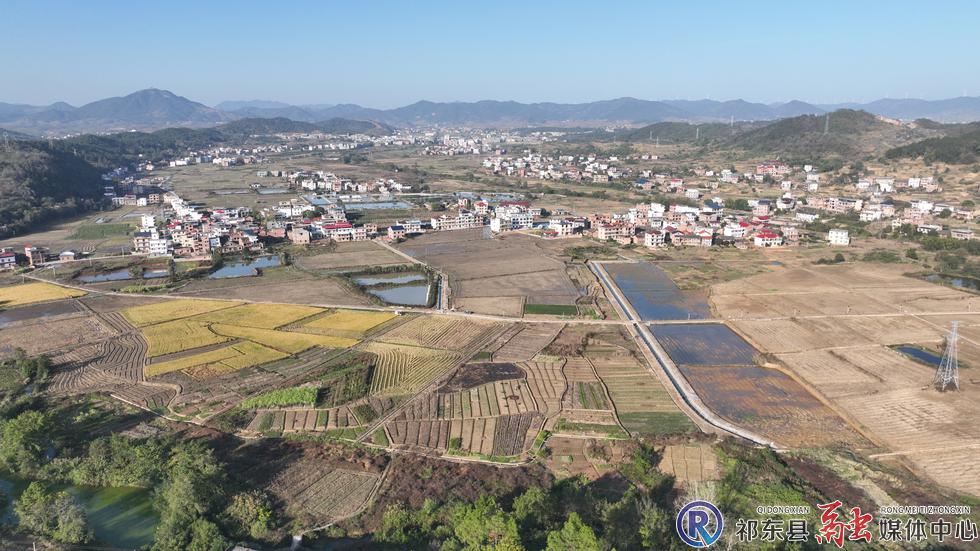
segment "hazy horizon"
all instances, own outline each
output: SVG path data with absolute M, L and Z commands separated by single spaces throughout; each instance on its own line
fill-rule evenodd
M 861 103 L 883 98 L 940 99 L 980 95 L 980 61 L 971 53 L 980 50 L 980 36 L 970 27 L 980 16 L 980 5 L 960 1 L 925 5 L 905 1 L 879 5 L 703 2 L 695 6 L 626 2 L 605 6 L 579 2 L 532 4 L 503 1 L 489 7 L 442 2 L 408 5 L 389 1 L 365 5 L 289 2 L 281 5 L 247 2 L 226 5 L 174 2 L 161 6 L 110 1 L 92 5 L 62 1 L 43 1 L 7 7 L 5 31 L 0 38 L 0 62 L 4 68 L 3 102 L 47 105 L 61 100 L 76 106 L 154 86 L 211 106 L 224 101 L 267 100 L 295 105 L 352 103 L 384 110 L 424 100 L 439 102 L 496 99 L 500 101 L 578 103 L 626 97 L 649 99 L 738 99 L 767 104 L 798 100 L 816 104 Z

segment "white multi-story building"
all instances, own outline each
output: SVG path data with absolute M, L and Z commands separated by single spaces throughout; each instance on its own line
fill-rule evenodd
M 831 229 L 828 233 L 828 241 L 831 246 L 849 246 L 850 242 L 849 233 L 847 229 Z

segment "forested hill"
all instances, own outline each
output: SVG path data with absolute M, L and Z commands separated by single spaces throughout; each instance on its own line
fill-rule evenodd
M 58 147 L 53 147 L 46 142 L 28 141 L 10 141 L 5 143 L 0 142 L 0 238 L 21 234 L 33 225 L 53 218 L 91 209 L 101 204 L 102 192 L 101 172 L 87 162 Z
M 392 127 L 371 121 L 361 121 L 346 119 L 333 119 L 317 123 L 309 123 L 280 118 L 268 119 L 242 119 L 211 128 L 198 129 L 186 128 L 167 128 L 152 132 L 128 132 L 104 135 L 83 135 L 54 142 L 55 146 L 70 152 L 100 168 L 109 169 L 137 162 L 138 160 L 153 161 L 163 160 L 186 154 L 189 150 L 199 150 L 223 144 L 241 145 L 250 139 L 282 133 L 321 132 L 336 134 L 381 134 L 393 131 Z
M 824 115 L 804 115 L 780 120 L 758 128 L 739 133 L 718 143 L 721 147 L 746 151 L 760 155 L 788 157 L 853 157 L 878 153 L 895 146 L 905 144 L 925 137 L 917 129 L 884 121 L 869 112 L 841 109 Z
M 969 164 L 978 162 L 980 158 L 980 123 L 973 123 L 957 125 L 943 125 L 929 121 L 916 121 L 920 124 L 929 124 L 937 130 L 943 131 L 947 136 L 928 139 L 888 150 L 886 154 L 887 158 L 915 158 L 919 157 L 928 162 L 942 162 L 954 164 Z

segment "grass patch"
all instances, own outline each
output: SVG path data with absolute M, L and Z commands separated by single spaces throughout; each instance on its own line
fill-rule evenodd
M 79 226 L 68 238 L 75 240 L 88 240 L 103 239 L 115 236 L 123 236 L 128 235 L 133 228 L 130 224 L 91 224 Z
M 555 431 L 560 432 L 583 433 L 600 433 L 615 438 L 629 438 L 630 435 L 617 425 L 572 422 L 565 419 L 559 419 L 555 426 Z
M 296 406 L 305 405 L 312 407 L 316 402 L 318 393 L 318 389 L 313 387 L 294 387 L 278 389 L 256 396 L 247 399 L 241 403 L 241 407 L 247 409 Z
M 383 429 L 379 429 L 373 433 L 372 438 L 372 442 L 377 445 L 388 447 L 391 444 L 386 434 Z
M 357 418 L 362 424 L 370 423 L 378 418 L 378 414 L 370 404 L 361 404 L 352 408 Z
M 525 304 L 524 309 L 524 314 L 544 315 L 567 316 L 576 316 L 578 311 L 576 305 L 542 304 Z
M 257 427 L 259 432 L 265 433 L 271 429 L 273 424 L 274 418 L 274 413 L 266 412 L 262 414 Z

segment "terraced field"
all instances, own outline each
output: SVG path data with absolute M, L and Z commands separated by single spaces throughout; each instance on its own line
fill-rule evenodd
M 363 350 L 377 355 L 378 360 L 371 386 L 371 393 L 390 395 L 415 393 L 456 365 L 461 359 L 460 355 L 450 351 L 378 342 L 372 342 L 364 345 Z
M 555 357 L 539 356 L 533 361 L 525 362 L 520 364 L 521 368 L 527 373 L 527 384 L 539 407 L 550 419 L 561 410 L 561 401 L 567 386 L 562 370 L 564 363 L 564 359 Z
M 564 326 L 560 324 L 523 324 L 523 328 L 494 353 L 495 360 L 500 361 L 525 362 L 530 361 L 555 339 Z
M 458 419 L 520 414 L 535 410 L 527 383 L 523 380 L 507 380 L 493 382 L 470 389 L 452 392 L 432 392 L 415 401 L 395 419 L 401 420 L 426 419 Z
M 618 417 L 623 426 L 633 434 L 652 435 L 693 430 L 694 426 L 685 414 L 679 410 L 666 390 L 658 379 L 631 355 L 627 354 L 590 353 L 589 356 L 597 372 L 608 390 Z
M 494 322 L 449 316 L 419 316 L 395 328 L 382 336 L 380 340 L 391 343 L 459 351 L 473 350 L 505 329 L 506 325 Z

